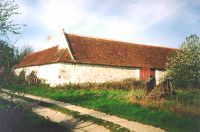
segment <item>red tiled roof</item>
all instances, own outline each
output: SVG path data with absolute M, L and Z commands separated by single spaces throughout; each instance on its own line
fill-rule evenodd
M 160 47 L 143 45 L 130 43 L 111 40 L 100 39 L 96 38 L 86 37 L 70 34 L 65 34 L 68 39 L 73 51 L 72 51 L 77 63 L 99 64 L 106 65 L 122 66 L 139 67 L 163 68 L 165 68 L 165 64 L 168 56 L 170 56 L 170 52 L 175 51 L 175 49 Z
M 75 59 L 74 63 L 92 64 L 105 65 L 119 66 L 138 67 L 162 68 L 165 68 L 165 65 L 167 58 L 175 49 L 160 47 L 143 45 L 124 42 L 94 38 L 89 37 L 85 37 L 72 34 L 65 34 L 65 36 L 68 40 L 72 54 Z M 58 50 L 58 46 L 57 46 L 38 52 L 29 55 L 24 58 L 19 64 L 15 66 L 15 68 L 46 64 L 60 62 L 73 62 L 71 57 L 67 50 Z
M 23 59 L 22 60 L 19 64 L 15 65 L 14 69 L 15 68 L 17 68 L 31 66 L 42 65 L 47 64 L 59 62 L 72 62 L 72 60 L 69 53 L 68 54 L 67 50 L 58 50 L 58 46 L 56 46 L 48 49 L 33 53 L 33 54 L 28 55 Z

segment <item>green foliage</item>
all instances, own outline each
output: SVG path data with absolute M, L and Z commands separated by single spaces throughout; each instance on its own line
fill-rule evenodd
M 20 30 L 22 26 L 23 25 L 17 24 L 15 24 L 13 19 L 12 18 L 16 15 L 21 14 L 17 11 L 19 7 L 14 0 L 1 0 L 0 3 L 0 85 L 4 83 L 6 78 L 7 78 L 7 73 L 8 75 L 10 71 L 13 66 L 17 63 L 26 55 L 31 52 L 32 52 L 32 48 L 28 47 L 19 52 L 18 48 L 13 47 L 15 46 L 11 46 L 6 42 L 9 40 L 8 36 L 10 33 L 13 34 L 20 34 Z
M 6 77 L 2 78 L 0 78 L 0 80 L 2 83 L 1 82 L 2 87 L 12 85 L 16 85 L 21 86 L 26 85 L 25 74 L 25 72 L 23 71 L 20 72 L 19 76 L 15 75 L 15 74 L 12 70 L 8 70 L 7 74 L 6 72 Z M 5 80 L 2 80 L 3 79 Z
M 22 70 L 19 75 L 19 76 L 16 77 L 16 83 L 19 84 L 25 84 L 26 80 L 25 79 L 25 71 Z
M 8 44 L 6 41 L 0 40 L 0 66 L 5 66 L 6 68 L 9 63 L 9 67 L 11 67 L 15 65 L 17 63 L 27 55 L 33 52 L 33 51 L 32 47 L 28 46 L 23 48 L 23 49 L 20 50 L 17 48 Z
M 15 2 L 14 0 L 1 0 L 0 5 L 0 34 L 1 38 L 0 39 L 3 40 L 3 36 L 4 37 L 8 38 L 8 33 L 16 34 L 20 34 L 19 29 L 20 31 L 21 25 L 19 24 L 15 24 L 13 20 L 12 19 L 13 16 L 20 14 L 18 11 L 17 13 L 17 11 L 19 7 Z
M 12 72 L 12 70 L 13 66 L 17 64 L 23 57 L 33 51 L 31 49 L 29 46 L 26 50 L 26 48 L 20 52 L 18 52 L 18 49 L 13 46 L 10 45 L 6 42 L 2 40 L 0 40 L 0 69 L 3 71 L 0 71 L 0 84 L 2 84 L 6 82 L 7 80 L 7 84 L 9 82 L 11 82 L 11 80 L 15 81 L 15 78 Z M 22 79 L 21 81 L 23 81 Z
M 177 50 L 175 54 L 170 58 L 168 63 L 167 64 L 168 69 L 167 70 L 167 76 L 171 78 L 176 86 L 185 88 L 188 87 L 200 88 L 200 42 L 199 37 L 196 36 L 196 35 L 192 35 L 186 38 L 186 39 L 181 46 L 179 50 Z
M 27 46 L 22 46 L 21 48 L 17 48 L 19 47 L 15 48 L 16 59 L 18 63 L 19 62 L 26 56 L 32 53 L 33 53 L 33 48 L 31 46 L 25 45 Z
M 2 85 L 7 84 L 8 84 L 8 85 L 12 83 L 16 83 L 16 80 L 17 76 L 15 76 L 15 74 L 10 70 L 7 71 L 7 72 L 3 74 L 3 78 L 0 78 L 1 80 Z
M 8 45 L 8 43 L 4 41 L 1 41 L 0 39 L 0 68 L 4 69 L 3 70 L 0 75 L 0 84 L 3 83 L 3 80 L 4 82 L 7 76 L 8 73 L 9 75 L 10 70 L 14 65 L 16 62 L 15 56 L 14 49 L 12 46 Z
M 15 52 L 14 47 L 10 46 L 7 42 L 0 40 L 0 63 L 1 61 L 0 66 L 8 66 L 9 64 L 9 67 L 14 65 L 16 61 L 15 58 Z
M 146 93 L 147 94 L 145 89 L 133 89 L 135 90 L 131 90 L 128 95 L 127 97 L 131 102 L 135 102 L 140 101 L 146 97 Z

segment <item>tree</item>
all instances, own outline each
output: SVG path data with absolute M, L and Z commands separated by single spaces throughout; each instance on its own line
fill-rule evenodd
M 15 54 L 14 47 L 8 45 L 8 43 L 4 41 L 0 40 L 0 63 L 1 61 L 0 65 L 3 66 L 8 65 L 13 66 L 11 65 L 15 64 Z
M 17 13 L 17 11 L 19 7 L 15 2 L 14 0 L 0 0 L 0 39 L 3 40 L 5 39 L 3 38 L 7 38 L 8 40 L 8 33 L 16 34 L 20 34 L 19 30 L 20 30 L 22 25 L 18 24 L 15 24 L 13 20 L 12 19 L 13 16 L 20 14 L 18 11 Z
M 15 52 L 16 56 L 16 60 L 18 64 L 26 55 L 27 55 L 33 52 L 33 48 L 30 46 L 28 45 L 24 46 L 26 45 L 22 46 L 21 48 L 16 48 L 15 50 L 16 54 Z
M 0 68 L 4 70 L 2 72 L 1 70 L 0 78 L 0 82 L 2 85 L 4 81 L 11 68 L 16 62 L 15 56 L 15 52 L 14 47 L 8 45 L 8 43 L 4 41 L 0 40 Z
M 12 70 L 13 66 L 20 62 L 21 60 L 22 59 L 27 55 L 33 52 L 33 48 L 29 46 L 23 46 L 23 49 L 22 47 L 20 51 L 18 48 L 17 48 L 8 44 L 7 42 L 0 40 L 0 88 L 2 84 L 3 86 L 3 84 L 7 79 L 8 78 L 12 76 Z
M 180 49 L 176 51 L 176 52 L 169 60 L 167 64 L 167 77 L 171 77 L 175 85 L 181 87 L 189 87 L 200 88 L 200 41 L 198 36 L 196 35 L 192 35 L 188 37 L 187 37 L 180 47 Z
M 9 40 L 9 35 L 12 34 L 17 35 L 15 34 L 20 34 L 20 30 L 23 25 L 14 23 L 13 17 L 20 14 L 17 10 L 18 10 L 19 6 L 15 3 L 15 0 L 0 0 L 0 82 L 1 80 L 0 85 L 2 85 L 5 80 L 6 80 L 7 76 L 10 72 L 13 65 L 14 66 L 19 60 L 19 56 L 21 57 L 26 54 L 24 53 L 19 53 L 18 55 L 17 49 L 13 46 L 8 45 L 7 41 Z

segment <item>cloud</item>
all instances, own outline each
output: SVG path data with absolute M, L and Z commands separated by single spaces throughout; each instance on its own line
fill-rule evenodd
M 41 9 L 41 13 L 39 14 L 38 18 L 41 22 L 45 26 L 49 29 L 53 31 L 58 30 L 65 27 L 69 28 L 70 27 L 74 27 L 79 23 L 84 20 L 84 18 L 87 14 L 84 9 L 85 5 L 84 1 L 80 0 L 73 1 L 65 0 L 44 0 L 40 2 Z
M 123 2 L 119 1 L 112 5 L 112 1 L 104 1 L 99 3 L 91 2 L 91 0 L 76 0 L 78 1 L 60 0 L 56 1 L 50 0 L 44 0 L 40 3 L 42 8 L 39 17 L 40 20 L 43 24 L 47 28 L 53 31 L 58 30 L 65 28 L 71 32 L 76 31 L 80 29 L 79 34 L 82 29 L 87 35 L 90 31 L 91 33 L 104 30 L 103 33 L 116 35 L 119 34 L 131 34 L 129 33 L 139 34 L 143 32 L 150 27 L 161 21 L 163 21 L 169 18 L 174 16 L 179 9 L 185 4 L 184 2 L 180 3 L 176 1 L 172 0 L 164 1 L 155 0 L 151 1 L 142 0 L 123 5 Z M 118 10 L 118 7 L 113 7 L 113 5 L 117 5 L 125 8 L 119 8 L 121 13 L 117 14 L 113 13 L 113 14 L 106 13 L 109 9 L 113 9 Z M 98 7 L 98 11 L 92 8 L 90 8 L 94 6 Z M 99 7 L 94 4 L 100 4 Z M 85 30 L 88 29 L 88 31 Z M 94 29 L 94 31 L 91 30 Z
M 171 0 L 163 1 L 155 0 L 151 1 L 141 0 L 136 3 L 129 5 L 128 9 L 127 11 L 131 12 L 127 15 L 130 17 L 131 16 L 133 22 L 134 20 L 135 24 L 139 26 L 141 30 L 145 31 L 144 30 L 160 22 L 174 17 L 179 10 L 180 9 L 187 3 L 185 2 L 183 2 L 181 3 L 177 1 Z
M 159 37 L 159 39 L 156 38 L 150 38 L 151 34 L 152 28 L 158 25 L 162 25 L 162 23 L 166 23 L 170 24 L 170 22 L 179 17 L 184 10 L 189 16 L 193 18 L 195 17 L 194 21 L 199 21 L 199 17 L 194 16 L 189 12 L 185 11 L 188 9 L 188 4 L 192 2 L 188 0 L 167 0 L 163 1 L 159 0 L 122 0 L 124 1 L 118 0 L 41 0 L 35 1 L 31 3 L 31 1 L 20 0 L 19 4 L 22 9 L 22 15 L 20 21 L 27 24 L 28 26 L 26 34 L 26 40 L 31 42 L 35 41 L 39 43 L 39 40 L 34 40 L 36 39 L 46 38 L 40 41 L 44 42 L 49 34 L 56 36 L 62 28 L 65 28 L 65 31 L 69 33 L 74 33 L 84 35 L 92 36 L 115 39 L 134 42 L 147 43 L 153 44 L 158 39 L 157 43 L 161 43 L 161 38 L 165 39 L 162 35 L 156 34 L 155 36 Z M 192 4 L 198 3 L 198 0 L 193 0 Z M 37 49 L 41 48 L 35 44 L 34 45 Z M 45 48 L 49 47 L 45 43 Z M 168 39 L 170 37 L 165 37 Z

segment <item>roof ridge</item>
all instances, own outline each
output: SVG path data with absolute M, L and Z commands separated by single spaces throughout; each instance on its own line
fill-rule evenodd
M 137 43 L 131 42 L 120 40 L 111 39 L 107 38 L 104 38 L 92 36 L 81 35 L 72 33 L 68 34 L 69 33 L 64 33 L 67 35 L 72 35 L 80 37 L 82 37 L 90 39 L 94 39 L 98 40 L 109 41 L 121 43 L 129 45 L 134 45 L 132 44 L 136 45 L 150 47 L 154 47 L 155 49 L 155 47 L 159 48 L 163 48 L 168 49 L 177 50 L 177 48 L 166 47 L 164 46 L 150 45 L 142 43 Z
M 63 52 L 58 58 L 56 61 L 57 62 L 59 62 L 60 59 L 63 55 L 65 51 L 63 49 Z M 57 48 L 57 50 L 58 50 L 58 49 Z
M 66 52 L 64 48 L 63 50 L 63 53 L 60 55 L 56 61 L 57 62 L 59 62 L 61 58 L 64 54 Z

